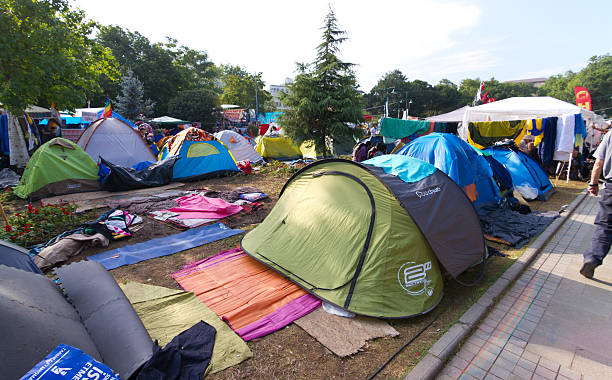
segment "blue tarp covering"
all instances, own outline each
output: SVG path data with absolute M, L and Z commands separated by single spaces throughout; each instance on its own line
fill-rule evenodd
M 239 234 L 245 231 L 232 229 L 221 223 L 214 224 L 189 230 L 181 233 L 160 238 L 153 239 L 149 241 L 126 246 L 116 249 L 108 251 L 88 257 L 88 260 L 98 261 L 108 270 L 158 257 L 169 255 Z
M 395 155 L 383 155 L 361 162 L 363 164 L 376 166 L 382 168 L 385 173 L 395 175 L 403 181 L 407 183 L 413 183 L 418 182 L 437 171 L 436 167 L 426 162 L 409 157 L 393 154 Z
M 274 112 L 269 112 L 265 113 L 265 114 L 261 113 L 258 115 L 258 119 L 259 123 L 264 124 L 276 123 L 281 116 L 283 115 L 283 111 L 276 111 Z
M 404 155 L 419 159 L 429 163 L 448 175 L 453 181 L 463 188 L 472 184 L 476 184 L 477 197 L 474 203 L 477 209 L 491 207 L 501 203 L 500 190 L 493 178 L 493 172 L 490 165 L 484 157 L 476 152 L 469 144 L 454 135 L 445 133 L 434 133 L 419 137 L 395 153 L 399 155 Z

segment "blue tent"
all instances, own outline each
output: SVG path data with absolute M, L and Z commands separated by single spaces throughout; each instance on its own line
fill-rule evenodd
M 479 212 L 484 212 L 490 208 L 497 207 L 502 201 L 499 188 L 493 178 L 494 173 L 486 159 L 467 143 L 454 135 L 445 133 L 433 133 L 428 135 L 419 137 L 396 152 L 398 154 L 416 158 L 431 164 L 446 174 L 463 189 L 473 202 Z
M 179 158 L 176 162 L 173 169 L 173 180 L 178 181 L 193 181 L 212 177 L 230 172 L 238 172 L 239 170 L 233 157 L 225 146 L 221 143 L 217 141 L 183 141 L 178 154 Z M 168 156 L 168 148 L 165 144 L 161 154 L 160 161 Z
M 488 147 L 484 152 L 489 153 L 509 171 L 515 188 L 526 201 L 537 199 L 545 201 L 551 197 L 555 190 L 545 172 L 541 169 L 537 163 L 522 152 L 517 149 L 513 149 L 508 144 Z

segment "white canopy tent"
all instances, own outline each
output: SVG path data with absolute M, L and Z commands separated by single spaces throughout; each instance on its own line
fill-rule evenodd
M 472 108 L 466 105 L 466 106 L 460 108 L 450 112 L 426 118 L 427 121 L 442 122 L 463 122 L 463 117 L 467 109 Z
M 563 115 L 576 114 L 580 113 L 585 121 L 587 128 L 587 136 L 586 141 L 593 146 L 599 142 L 602 133 L 592 128 L 594 125 L 598 127 L 603 127 L 603 118 L 593 112 L 564 101 L 551 97 L 514 97 L 474 107 L 468 107 L 465 111 L 461 125 L 457 132 L 462 139 L 467 140 L 468 126 L 469 122 L 490 121 L 530 120 L 531 119 L 551 117 L 559 117 Z M 556 141 L 559 145 L 559 134 Z M 567 152 L 568 156 L 571 157 L 571 152 Z M 568 182 L 569 180 L 569 168 L 568 170 Z M 571 160 L 567 159 L 571 165 Z
M 468 122 L 491 121 L 525 120 L 537 118 L 556 117 L 566 114 L 574 114 L 581 113 L 583 118 L 587 123 L 587 130 L 590 134 L 589 127 L 592 125 L 603 127 L 603 118 L 593 112 L 564 101 L 551 97 L 513 97 L 474 107 L 467 107 L 464 113 L 462 121 L 462 125 L 459 129 L 459 134 L 462 138 L 467 139 L 467 126 Z

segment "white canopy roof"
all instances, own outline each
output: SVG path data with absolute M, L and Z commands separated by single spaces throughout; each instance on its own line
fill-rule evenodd
M 466 106 L 460 108 L 456 110 L 446 113 L 426 118 L 427 121 L 442 122 L 461 122 L 466 110 L 472 107 Z
M 522 120 L 559 116 L 565 114 L 572 114 L 581 113 L 585 120 L 594 121 L 596 115 L 594 112 L 586 110 L 573 104 L 551 97 L 513 97 L 466 109 L 463 121 L 489 121 Z

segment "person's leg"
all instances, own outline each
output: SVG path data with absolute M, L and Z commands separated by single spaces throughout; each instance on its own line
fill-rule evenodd
M 603 260 L 606 256 L 612 245 L 612 191 L 607 188 L 603 188 L 600 195 L 600 209 L 595 220 L 595 229 L 590 247 L 583 255 L 584 259 L 584 264 L 579 272 L 588 278 L 592 278 L 596 267 L 602 264 Z

